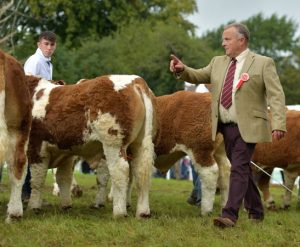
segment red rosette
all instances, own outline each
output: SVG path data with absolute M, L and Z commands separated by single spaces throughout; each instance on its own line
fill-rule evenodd
M 241 76 L 241 77 L 237 85 L 237 90 L 240 89 L 244 82 L 249 80 L 249 74 L 247 73 L 243 73 Z

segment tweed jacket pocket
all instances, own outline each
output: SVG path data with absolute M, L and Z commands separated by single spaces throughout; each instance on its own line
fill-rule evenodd
M 266 120 L 268 120 L 268 117 L 266 112 L 255 110 L 253 110 L 253 113 L 255 117 L 262 118 Z

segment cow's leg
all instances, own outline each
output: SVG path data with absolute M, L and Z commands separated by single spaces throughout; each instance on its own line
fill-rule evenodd
M 107 191 L 107 185 L 109 178 L 109 172 L 107 164 L 105 159 L 101 159 L 96 170 L 97 181 L 98 189 L 95 199 L 95 202 L 94 207 L 97 208 L 103 207 L 105 205 L 107 196 L 106 189 Z
M 10 181 L 11 187 L 11 192 L 7 210 L 7 215 L 6 222 L 9 223 L 14 219 L 17 219 L 23 216 L 23 207 L 21 199 L 22 187 L 24 182 L 27 169 L 27 157 L 26 155 L 27 143 L 25 140 L 28 136 L 20 134 L 19 136 L 12 133 L 10 133 L 10 139 L 7 143 L 7 150 L 10 150 L 4 155 L 7 157 L 7 161 Z
M 269 210 L 277 210 L 277 208 L 274 199 L 271 194 L 270 191 L 270 177 L 264 173 L 260 171 L 257 171 L 255 175 L 255 179 L 257 182 L 258 187 L 261 192 L 262 192 L 263 196 L 264 203 L 265 207 Z M 270 174 L 272 173 L 273 169 L 274 168 L 268 168 L 264 167 L 264 171 L 265 170 Z
M 129 182 L 127 190 L 127 207 L 131 207 L 131 198 L 133 183 L 133 178 L 134 174 L 133 173 L 133 169 L 130 169 L 129 172 Z
M 52 169 L 54 184 L 53 182 L 53 189 L 52 194 L 55 196 L 59 196 L 59 192 L 60 193 L 56 178 L 57 168 L 53 168 L 55 169 Z
M 67 157 L 62 160 L 57 168 L 56 176 L 56 180 L 59 188 L 60 194 L 59 192 L 61 203 L 61 207 L 62 209 L 66 209 L 71 208 L 72 204 L 71 193 L 71 186 L 73 175 L 73 156 L 68 156 L 70 157 Z
M 83 195 L 83 191 L 82 189 L 77 182 L 77 181 L 74 175 L 74 166 L 73 169 L 73 173 L 71 187 L 71 195 L 75 197 L 81 197 Z
M 1 161 L 0 168 L 0 184 L 2 180 L 3 170 L 3 164 Z
M 298 173 L 299 172 L 295 171 L 284 170 L 285 186 L 291 190 L 292 192 L 294 185 L 295 181 L 298 175 Z M 289 209 L 289 208 L 291 204 L 291 199 L 292 193 L 290 191 L 286 190 L 285 189 L 285 193 L 283 197 L 283 201 L 282 208 L 285 209 Z
M 136 183 L 138 195 L 137 204 L 136 217 L 141 218 L 150 217 L 149 194 L 151 178 L 153 170 L 154 158 L 154 147 L 152 142 L 152 138 L 149 134 L 142 141 L 141 145 L 137 144 L 132 147 L 133 155 L 133 159 L 131 163 L 131 167 Z M 128 190 L 129 192 L 129 187 Z
M 223 141 L 215 151 L 214 156 L 214 158 L 217 163 L 219 170 L 218 185 L 220 190 L 221 196 L 221 207 L 223 208 L 227 202 L 229 190 L 229 185 L 230 171 L 231 165 L 226 155 L 224 144 L 224 142 Z
M 108 197 L 108 201 L 112 202 L 113 200 L 113 184 L 111 183 L 110 191 L 109 191 L 108 195 L 107 199 Z
M 127 161 L 126 161 L 124 157 L 120 157 L 121 151 L 123 149 L 110 146 L 103 145 L 104 152 L 107 162 L 113 188 L 113 213 L 114 217 L 118 217 L 127 216 L 126 201 L 126 195 L 129 177 L 129 165 Z
M 213 206 L 215 197 L 216 187 L 217 187 L 218 173 L 219 173 L 217 164 L 215 162 L 213 165 L 205 167 L 204 166 L 200 167 L 201 166 L 197 163 L 193 163 L 195 164 L 195 169 L 196 169 L 201 180 L 201 190 L 202 194 L 201 205 L 201 215 L 206 215 L 210 214 L 213 210 Z
M 299 210 L 300 210 L 300 177 L 298 180 L 298 197 L 296 209 Z
M 127 201 L 126 203 L 127 207 L 131 207 L 131 198 L 133 183 L 133 169 L 129 169 L 129 180 L 127 192 Z M 110 190 L 108 195 L 108 199 L 109 201 L 113 201 L 113 187 L 111 184 Z
M 28 207 L 30 209 L 36 210 L 40 210 L 42 206 L 42 192 L 44 185 L 48 169 L 48 162 L 42 162 L 40 163 L 36 163 L 30 164 L 31 178 L 31 195 L 29 200 Z

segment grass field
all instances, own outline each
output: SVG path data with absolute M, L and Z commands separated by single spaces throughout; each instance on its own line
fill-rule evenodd
M 48 174 L 44 197 L 52 204 L 43 209 L 40 214 L 36 214 L 31 211 L 25 211 L 23 220 L 8 225 L 4 223 L 9 195 L 9 188 L 7 174 L 5 173 L 0 188 L 0 247 L 24 247 L 28 246 L 32 247 L 39 246 L 43 247 L 92 246 L 171 246 L 199 246 L 220 247 L 224 246 L 241 247 L 245 246 L 258 247 L 274 246 L 275 247 L 300 246 L 300 212 L 295 210 L 296 198 L 293 198 L 293 205 L 289 211 L 267 212 L 264 223 L 255 224 L 248 221 L 247 214 L 241 211 L 239 221 L 235 228 L 222 230 L 213 227 L 212 221 L 220 212 L 219 202 L 220 198 L 216 195 L 215 207 L 213 215 L 200 218 L 200 208 L 188 205 L 186 201 L 192 188 L 192 181 L 153 179 L 150 197 L 150 204 L 153 218 L 145 220 L 138 220 L 134 218 L 136 205 L 136 199 L 135 192 L 133 192 L 133 204 L 129 212 L 129 217 L 122 219 L 113 219 L 111 202 L 104 208 L 96 210 L 89 208 L 94 199 L 95 191 L 95 176 L 76 173 L 76 177 L 84 192 L 83 197 L 74 199 L 72 209 L 66 212 L 61 211 L 59 207 L 59 200 L 51 194 L 52 177 Z M 272 191 L 278 204 L 283 190 L 277 187 L 272 187 Z

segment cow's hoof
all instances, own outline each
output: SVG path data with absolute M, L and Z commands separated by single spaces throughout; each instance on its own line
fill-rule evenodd
M 203 217 L 208 216 L 210 216 L 214 213 L 211 211 L 204 211 L 206 212 L 201 212 L 201 216 Z
M 269 211 L 275 211 L 273 212 L 278 211 L 278 209 L 276 205 L 271 205 L 273 206 L 268 206 L 267 209 Z
M 40 214 L 42 211 L 42 209 L 40 208 L 32 208 L 32 211 L 36 214 Z
M 212 211 L 211 211 L 204 213 L 200 213 L 201 218 L 202 217 L 211 216 L 213 215 Z
M 289 210 L 290 206 L 291 205 L 283 205 L 283 207 L 282 205 L 280 209 L 285 210 Z
M 127 212 L 126 214 L 115 214 L 113 215 L 114 219 L 116 219 L 127 218 L 128 216 Z
M 5 221 L 5 223 L 9 224 L 20 221 L 22 217 L 21 215 L 8 215 Z
M 67 206 L 63 206 L 61 207 L 62 211 L 70 211 L 68 210 L 72 209 L 72 205 L 65 205 Z
M 148 219 L 151 218 L 151 214 L 149 213 L 140 213 L 138 218 L 144 219 Z
M 92 204 L 88 207 L 91 209 L 99 209 L 105 207 L 105 205 L 103 204 Z
M 83 193 L 83 191 L 78 185 L 74 187 L 71 192 L 73 197 L 77 198 L 82 197 Z
M 272 201 L 266 206 L 267 210 L 272 211 L 277 211 L 278 209 L 274 201 Z

